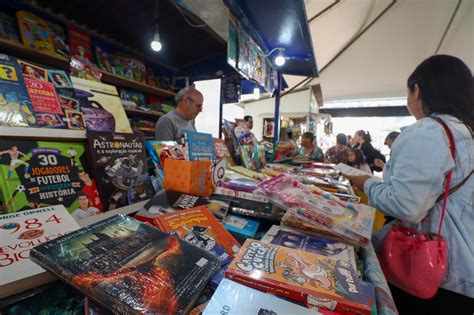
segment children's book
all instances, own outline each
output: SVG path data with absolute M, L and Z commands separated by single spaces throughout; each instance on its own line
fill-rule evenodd
M 84 145 L 79 143 L 8 140 L 1 140 L 0 145 L 0 182 L 2 197 L 6 207 L 6 212 L 10 213 L 48 206 L 63 204 L 76 220 L 81 219 L 101 212 L 102 206 L 95 182 L 90 175 Z
M 120 98 L 123 100 L 131 101 L 135 103 L 138 107 L 143 107 L 146 103 L 146 98 L 144 93 L 137 91 L 126 89 L 120 89 Z
M 138 220 L 152 223 L 153 219 L 163 214 L 180 210 L 187 209 L 208 204 L 208 202 L 205 198 L 188 194 L 163 189 L 151 198 L 135 216 Z
M 97 64 L 101 70 L 107 71 L 111 73 L 113 72 L 112 65 L 112 57 L 110 53 L 106 49 L 102 47 L 96 46 L 95 49 L 95 55 L 97 63 Z
M 214 273 L 219 269 L 220 260 L 214 255 L 158 230 L 154 227 L 120 214 L 58 238 L 34 248 L 30 254 L 32 260 L 84 294 L 110 309 L 121 314 L 185 314 L 190 311 L 194 303 Z
M 254 162 L 253 155 L 253 150 L 252 146 L 248 145 L 241 145 L 238 147 L 238 151 L 242 161 L 244 167 L 249 170 L 251 171 L 255 171 L 256 170 L 256 166 Z
M 171 148 L 178 144 L 174 141 L 168 141 L 146 140 L 145 143 L 146 150 L 154 165 L 156 173 L 159 179 L 164 180 L 164 161 L 165 159 L 173 157 Z
M 80 111 L 84 114 L 87 130 L 96 131 L 104 131 L 126 133 L 132 133 L 129 121 L 119 97 L 115 86 L 105 84 L 84 79 L 71 77 L 75 89 L 75 93 L 80 105 Z
M 0 126 L 20 126 L 24 127 L 29 126 L 35 126 L 36 120 L 31 107 L 31 102 L 24 83 L 24 79 L 21 68 L 16 59 L 7 55 L 0 54 Z
M 33 14 L 29 12 L 23 11 L 18 11 L 16 14 L 23 44 L 28 47 L 34 48 L 34 49 L 53 54 L 55 54 L 53 39 L 50 31 L 48 23 L 44 20 Z
M 5 12 L 0 12 L 0 38 L 1 38 L 17 42 L 20 42 L 20 36 L 18 30 L 18 24 L 16 21 L 16 17 L 13 15 L 9 14 Z
M 62 115 L 63 113 L 58 96 L 56 92 L 54 84 L 41 80 L 25 77 L 25 83 L 31 102 L 33 110 L 36 114 L 57 114 Z
M 253 288 L 297 301 L 334 310 L 343 314 L 363 314 L 370 315 L 375 301 L 375 294 L 373 285 L 358 278 L 353 266 L 346 261 L 333 259 L 312 253 L 276 245 L 267 244 L 262 242 L 248 239 L 244 244 L 239 254 L 233 261 L 226 271 L 226 278 Z
M 0 264 L 1 268 L 0 277 L 0 299 L 35 287 L 53 280 L 53 276 L 37 265 L 30 261 L 29 257 L 29 253 L 32 248 L 38 245 L 66 234 L 67 233 L 79 229 L 79 226 L 62 204 L 61 205 L 42 208 L 23 211 L 11 214 L 0 215 L 0 248 L 2 248 L 0 256 Z
M 68 58 L 69 56 L 69 47 L 66 34 L 64 30 L 63 26 L 53 23 L 49 23 L 49 27 L 50 29 L 53 42 L 55 51 L 57 54 Z
M 89 62 L 93 62 L 91 48 L 91 44 L 90 35 L 86 33 L 82 30 L 74 26 L 68 26 L 69 34 L 69 45 L 70 55 L 81 59 L 82 60 L 88 60 Z
M 354 247 L 343 243 L 305 234 L 290 228 L 275 225 L 274 224 L 261 240 L 263 242 L 301 250 L 329 257 L 338 260 L 343 260 L 349 262 L 352 266 L 356 266 Z
M 280 315 L 291 315 L 295 314 L 302 315 L 315 315 L 315 311 L 284 300 L 277 297 L 254 289 L 249 287 L 227 279 L 223 279 L 219 285 L 212 298 L 205 309 L 202 315 L 212 315 L 225 313 L 227 315 L 257 314 Z
M 222 222 L 225 228 L 235 236 L 237 240 L 242 243 L 248 238 L 254 238 L 258 230 L 260 223 L 258 220 L 251 218 L 236 215 L 228 214 Z
M 222 260 L 233 259 L 240 249 L 240 245 L 204 205 L 189 209 L 164 214 L 154 219 L 154 224 L 163 231 L 180 238 L 191 244 L 207 251 L 212 252 L 218 256 Z
M 214 150 L 216 160 L 217 159 L 225 160 L 226 161 L 228 166 L 233 166 L 234 164 L 233 160 L 227 147 L 225 140 L 216 138 L 213 138 Z
M 142 136 L 138 134 L 116 133 L 110 132 L 88 131 L 88 141 L 99 189 L 105 209 L 110 210 L 130 204 L 129 195 L 137 195 L 138 190 L 142 191 L 143 189 L 140 184 L 140 176 L 147 176 L 146 159 L 146 155 Z M 138 193 L 140 200 L 146 200 L 153 196 L 153 189 L 150 182 L 151 191 L 147 188 L 143 194 Z
M 188 156 L 187 160 L 191 161 L 204 160 L 214 160 L 215 158 L 213 140 L 212 135 L 210 134 L 194 132 L 185 130 L 184 133 L 184 141 L 187 151 Z

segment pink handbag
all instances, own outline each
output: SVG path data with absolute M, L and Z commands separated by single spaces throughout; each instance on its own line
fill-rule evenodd
M 446 177 L 446 187 L 444 192 L 442 212 L 440 222 L 437 239 L 433 239 L 429 236 L 424 235 L 415 229 L 403 227 L 399 223 L 393 226 L 389 231 L 380 248 L 379 257 L 382 268 L 389 282 L 412 295 L 424 299 L 429 299 L 435 295 L 446 273 L 447 255 L 447 245 L 446 241 L 441 239 L 441 230 L 446 208 L 447 199 L 449 194 L 452 171 L 449 171 Z M 453 136 L 447 125 L 440 119 L 436 117 L 432 117 L 444 128 L 449 140 L 451 155 L 455 160 L 455 145 Z

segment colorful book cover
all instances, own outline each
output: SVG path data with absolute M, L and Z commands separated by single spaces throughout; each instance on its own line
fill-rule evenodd
M 24 45 L 38 50 L 53 54 L 55 54 L 54 46 L 52 37 L 49 28 L 48 23 L 44 20 L 33 14 L 29 12 L 23 11 L 19 11 L 16 13 L 22 40 Z
M 10 214 L 0 215 L 0 258 L 1 273 L 0 274 L 0 298 L 15 294 L 39 285 L 53 280 L 54 278 L 46 274 L 45 270 L 29 260 L 29 253 L 32 248 L 37 245 L 59 237 L 71 231 L 79 229 L 79 226 L 63 205 L 42 208 L 29 210 Z
M 242 240 L 246 238 L 254 238 L 258 230 L 260 223 L 258 220 L 242 216 L 228 214 L 222 222 L 225 228 L 234 235 L 237 239 Z
M 98 213 L 102 210 L 102 206 L 95 182 L 89 176 L 84 144 L 77 143 L 35 141 L 1 140 L 0 145 L 0 180 L 3 199 L 8 213 L 53 205 L 62 204 L 68 209 L 75 219 L 81 219 Z
M 143 136 L 136 134 L 123 134 L 107 132 L 93 131 L 88 131 L 88 141 L 99 189 L 105 209 L 110 210 L 130 204 L 128 197 L 134 190 L 141 189 L 137 184 L 140 176 L 147 175 L 146 160 L 146 155 L 143 140 Z M 141 200 L 149 199 L 153 196 L 146 193 Z
M 188 154 L 188 161 L 207 160 L 215 160 L 214 150 L 213 139 L 211 134 L 201 133 L 184 130 L 184 139 Z
M 54 84 L 44 81 L 36 79 L 26 77 L 24 80 L 31 102 L 34 113 L 53 114 L 63 114 L 59 99 L 56 92 Z
M 220 259 L 224 260 L 228 258 L 233 259 L 240 249 L 240 245 L 205 206 L 199 206 L 194 208 L 161 215 L 154 220 L 154 224 L 163 231 L 180 238 L 191 244 L 207 251 L 214 252 Z
M 242 161 L 244 167 L 249 170 L 254 171 L 256 170 L 256 166 L 254 163 L 252 148 L 251 146 L 247 145 L 240 145 L 238 149 L 238 151 Z
M 136 219 L 152 223 L 154 218 L 167 213 L 199 206 L 208 204 L 206 198 L 163 189 L 152 197 L 135 216 Z
M 346 261 L 336 260 L 320 255 L 276 245 L 272 245 L 253 240 L 247 240 L 243 245 L 239 254 L 233 261 L 226 272 L 226 278 L 245 285 L 287 298 L 317 306 L 321 306 L 345 314 L 363 314 L 370 315 L 375 301 L 374 289 L 373 285 L 358 278 L 353 266 Z
M 20 36 L 18 30 L 18 25 L 14 16 L 9 14 L 5 12 L 0 12 L 0 38 L 2 38 L 13 41 L 18 42 L 20 42 Z
M 119 97 L 115 86 L 110 85 L 74 77 L 71 77 L 76 96 L 80 104 L 80 110 L 84 115 L 86 122 L 87 129 L 93 131 L 104 131 L 126 133 L 133 133 L 129 121 Z
M 7 55 L 0 54 L 0 126 L 34 126 L 36 123 L 36 119 L 33 113 L 29 96 L 24 84 L 24 80 L 21 68 L 16 59 Z
M 89 34 L 86 33 L 80 29 L 76 27 L 70 25 L 68 28 L 69 32 L 69 47 L 70 55 L 78 57 L 83 60 L 87 60 L 93 63 L 91 48 L 91 42 Z
M 141 107 L 146 104 L 146 98 L 144 93 L 137 91 L 126 89 L 120 89 L 120 97 L 122 100 L 126 100 L 134 102 L 138 107 Z
M 107 71 L 111 73 L 113 72 L 112 65 L 112 61 L 111 63 L 112 58 L 111 54 L 105 49 L 101 47 L 97 46 L 95 48 L 95 55 L 97 63 L 97 64 L 101 70 Z
M 227 279 L 223 279 L 203 313 L 203 315 L 208 315 L 223 314 L 224 311 L 226 315 L 256 314 L 267 315 L 290 315 L 294 314 L 303 315 L 315 315 L 315 311 L 284 300 L 277 297 L 251 288 L 232 281 Z
M 332 240 L 325 239 L 321 237 L 311 236 L 289 228 L 273 225 L 261 240 L 263 242 L 301 250 L 329 257 L 338 260 L 343 260 L 349 262 L 352 266 L 356 266 L 354 247 L 350 245 Z
M 154 165 L 156 174 L 161 181 L 164 182 L 164 160 L 171 157 L 171 148 L 178 144 L 174 141 L 168 141 L 147 140 L 145 143 L 145 147 L 149 157 L 151 158 Z
M 64 30 L 63 26 L 53 23 L 49 23 L 49 27 L 50 29 L 55 51 L 57 54 L 68 58 L 69 56 L 69 48 L 68 43 L 66 38 L 66 34 Z
M 214 149 L 215 157 L 216 159 L 225 160 L 228 166 L 230 166 L 234 165 L 234 163 L 229 151 L 225 142 L 225 140 L 216 138 L 213 138 Z
M 214 255 L 160 231 L 156 228 L 120 214 L 46 243 L 35 247 L 30 254 L 32 260 L 64 281 L 75 287 L 81 292 L 114 311 L 125 314 L 185 314 L 189 311 L 209 280 L 219 267 L 220 261 Z

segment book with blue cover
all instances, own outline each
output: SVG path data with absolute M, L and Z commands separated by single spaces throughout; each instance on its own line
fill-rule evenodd
M 213 139 L 211 134 L 202 133 L 189 131 L 184 131 L 184 139 L 188 154 L 188 161 L 207 160 L 213 160 L 215 159 Z
M 222 222 L 225 228 L 234 235 L 234 237 L 242 243 L 246 238 L 254 238 L 256 234 L 260 224 L 258 220 L 242 216 L 234 215 L 227 215 Z

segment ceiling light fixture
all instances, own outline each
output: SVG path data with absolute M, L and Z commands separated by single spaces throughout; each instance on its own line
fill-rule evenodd
M 155 0 L 154 18 L 155 24 L 155 33 L 152 41 L 151 42 L 151 47 L 154 51 L 158 52 L 162 49 L 162 45 L 160 41 L 160 38 L 158 30 L 158 0 Z
M 260 90 L 257 84 L 254 88 L 253 93 L 253 97 L 256 101 L 257 100 L 260 98 Z
M 274 58 L 274 62 L 276 66 L 281 67 L 286 63 L 286 60 L 284 55 L 283 52 L 286 49 L 282 48 L 278 48 L 279 52 L 277 56 Z

